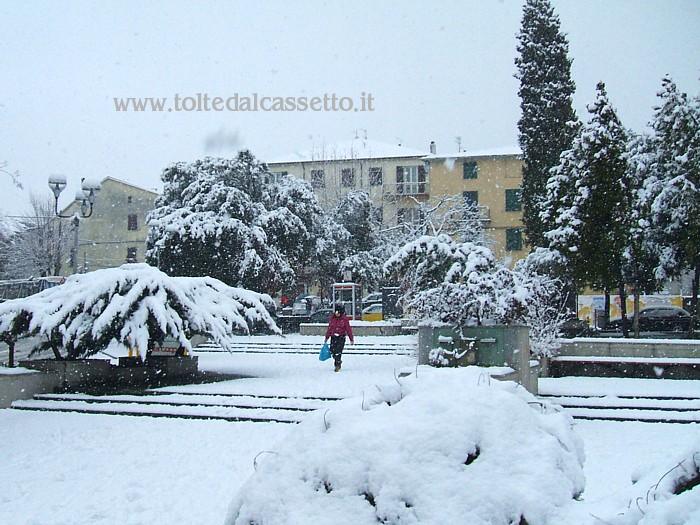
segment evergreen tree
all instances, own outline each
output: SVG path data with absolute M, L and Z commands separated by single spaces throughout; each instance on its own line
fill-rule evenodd
M 597 100 L 588 107 L 591 117 L 589 122 L 580 129 L 571 149 L 562 154 L 560 163 L 553 171 L 547 186 L 548 192 L 543 204 L 542 217 L 553 224 L 553 228 L 544 234 L 551 248 L 563 254 L 570 262 L 567 270 L 580 286 L 586 285 L 605 290 L 618 289 L 624 296 L 624 286 L 622 254 L 628 243 L 632 184 L 627 181 L 628 170 L 625 158 L 627 135 L 607 97 L 603 82 L 597 85 Z
M 685 270 L 690 270 L 693 276 L 692 283 L 693 305 L 697 305 L 697 300 L 700 277 L 700 238 L 697 233 L 700 229 L 700 101 L 690 100 L 685 93 L 681 93 L 670 78 L 664 78 L 660 94 L 661 105 L 657 107 L 651 125 L 653 129 L 652 146 L 656 153 L 652 175 L 647 185 L 648 193 L 647 197 L 651 202 L 651 215 L 657 242 L 655 247 L 661 258 L 657 274 L 660 279 L 678 276 Z
M 177 163 L 164 170 L 161 178 L 165 184 L 164 193 L 156 203 L 157 208 L 149 215 L 149 232 L 147 240 L 147 260 L 171 275 L 188 276 L 212 276 L 230 285 L 271 293 L 291 287 L 304 267 L 317 261 L 319 255 L 329 244 L 320 241 L 318 236 L 333 230 L 325 224 L 325 217 L 309 184 L 289 176 L 273 184 L 267 171 L 248 151 L 241 151 L 236 159 L 221 159 L 207 158 L 191 163 Z
M 361 190 L 356 190 L 349 192 L 343 196 L 333 213 L 334 218 L 339 224 L 343 225 L 350 235 L 347 246 L 349 254 L 353 254 L 369 251 L 375 247 L 376 242 L 374 234 L 378 226 L 374 219 L 372 200 L 368 192 Z
M 546 192 L 546 185 L 550 169 L 559 164 L 559 157 L 562 152 L 569 149 L 576 133 L 577 119 L 572 106 L 572 97 L 576 87 L 571 77 L 571 61 L 568 57 L 568 41 L 560 29 L 560 22 L 551 5 L 550 0 L 526 0 L 524 7 L 517 49 L 519 54 L 515 61 L 518 71 L 516 76 L 520 81 L 519 92 L 522 114 L 518 123 L 520 144 L 524 160 L 522 189 L 523 219 L 527 240 L 531 247 L 548 246 L 544 234 L 549 228 L 540 215 L 541 204 Z

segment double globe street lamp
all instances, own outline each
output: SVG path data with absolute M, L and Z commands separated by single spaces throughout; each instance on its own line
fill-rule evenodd
M 94 181 L 90 181 L 84 178 L 81 181 L 81 190 L 76 193 L 75 201 L 80 204 L 80 214 L 76 212 L 70 215 L 63 215 L 59 212 L 58 205 L 59 194 L 66 188 L 67 184 L 65 175 L 55 174 L 49 176 L 48 183 L 54 195 L 55 201 L 55 205 L 54 210 L 56 217 L 72 219 L 74 227 L 74 239 L 71 257 L 73 273 L 77 273 L 78 263 L 79 226 L 81 218 L 89 218 L 93 213 L 94 202 L 101 188 L 100 184 Z

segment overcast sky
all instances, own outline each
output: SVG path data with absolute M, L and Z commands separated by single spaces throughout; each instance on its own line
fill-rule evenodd
M 359 134 L 374 140 L 427 150 L 431 140 L 436 141 L 439 154 L 457 151 L 457 136 L 466 151 L 517 145 L 517 121 L 520 115 L 514 60 L 522 12 L 522 0 L 471 0 L 435 2 L 242 2 L 49 2 L 0 0 L 0 161 L 7 161 L 6 170 L 18 171 L 25 190 L 14 189 L 8 177 L 0 174 L 0 211 L 9 216 L 27 210 L 30 191 L 51 195 L 45 181 L 52 172 L 66 174 L 70 186 L 60 203 L 67 206 L 82 177 L 100 180 L 109 175 L 147 188 L 160 189 L 160 171 L 171 162 L 212 156 L 233 156 L 239 148 L 248 148 L 263 161 L 317 145 L 347 140 Z M 593 100 L 596 82 L 603 80 L 625 126 L 641 132 L 651 118 L 663 75 L 670 74 L 682 91 L 694 96 L 700 93 L 700 0 L 552 0 L 568 38 L 576 86 L 575 107 L 580 117 L 587 119 L 585 106 Z M 237 112 L 212 110 L 214 97 L 251 97 L 255 92 L 260 97 L 350 97 L 356 105 L 371 95 L 373 111 Z M 115 111 L 114 97 L 166 98 L 164 112 Z M 176 111 L 175 97 L 192 97 L 208 95 L 210 111 Z M 188 107 L 194 102 L 180 100 L 180 107 Z

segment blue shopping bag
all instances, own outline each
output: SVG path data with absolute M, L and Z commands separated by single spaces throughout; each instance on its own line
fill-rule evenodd
M 324 343 L 320 351 L 319 355 L 319 359 L 320 361 L 324 361 L 330 358 L 331 356 L 330 348 L 328 343 Z

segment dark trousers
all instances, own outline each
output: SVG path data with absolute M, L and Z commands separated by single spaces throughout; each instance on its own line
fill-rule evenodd
M 341 365 L 342 355 L 345 343 L 346 338 L 345 334 L 341 336 L 331 336 L 330 343 L 330 350 L 334 360 L 335 365 L 337 366 Z

